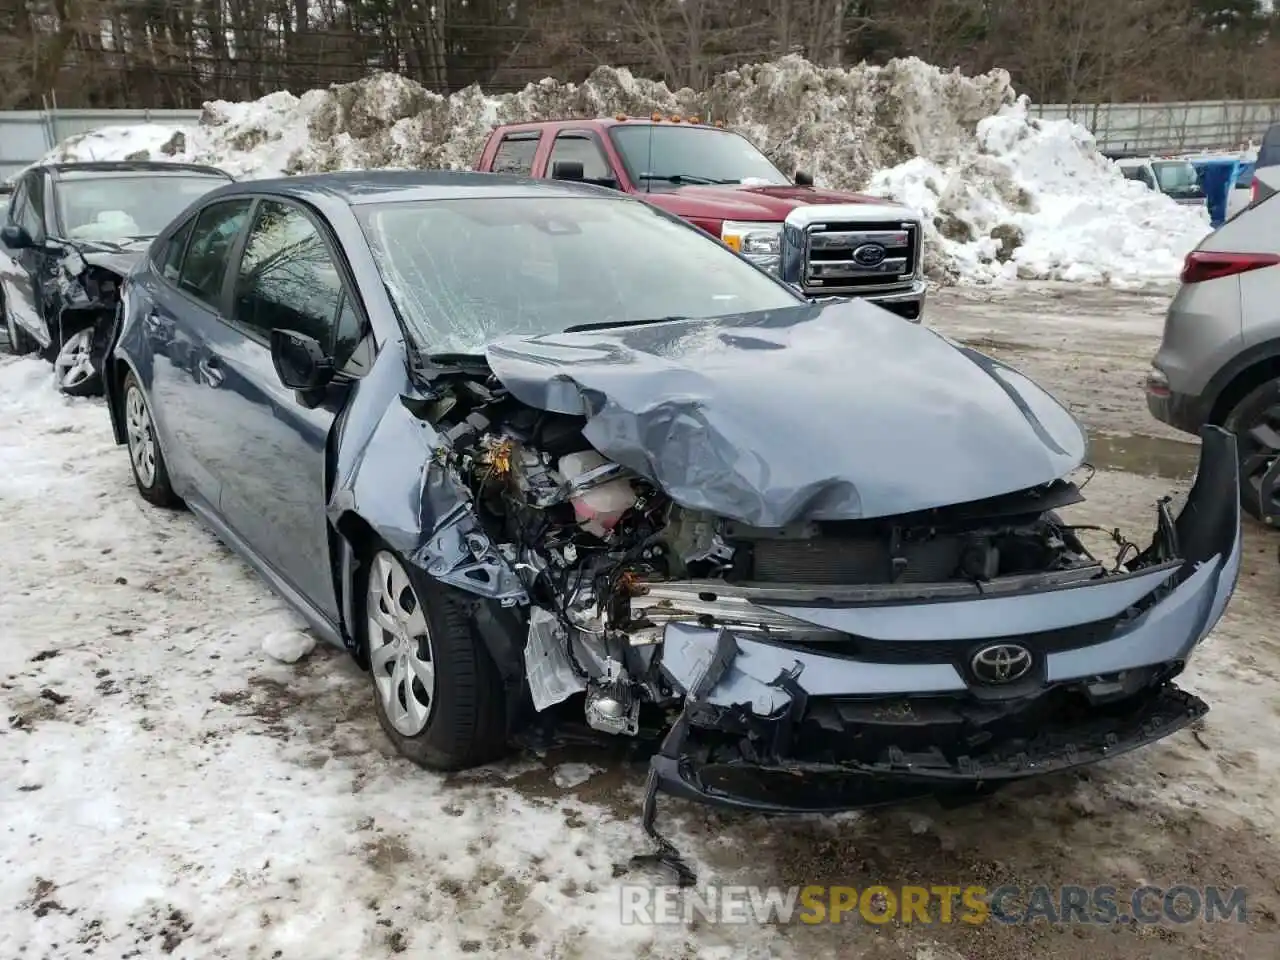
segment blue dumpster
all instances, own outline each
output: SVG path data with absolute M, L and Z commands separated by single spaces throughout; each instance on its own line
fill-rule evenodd
M 1191 161 L 1199 176 L 1201 185 L 1206 197 L 1206 202 L 1212 226 L 1216 228 L 1226 220 L 1228 195 L 1237 178 L 1240 161 L 1235 158 L 1208 158 Z

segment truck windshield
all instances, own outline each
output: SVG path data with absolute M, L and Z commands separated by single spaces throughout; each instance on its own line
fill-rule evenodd
M 88 175 L 62 174 L 56 185 L 56 209 L 61 233 L 67 239 L 108 242 L 134 238 L 149 238 L 157 235 L 192 202 L 211 190 L 230 181 L 224 178 L 196 173 L 173 174 L 149 171 L 144 174 L 110 175 L 96 174 Z
M 423 353 L 477 353 L 491 340 L 506 335 L 543 335 L 582 325 L 625 324 L 675 317 L 701 318 L 795 307 L 805 302 L 796 292 L 747 263 L 703 233 L 637 201 L 620 197 L 537 197 L 388 202 L 354 207 L 390 297 Z
M 632 182 L 640 189 L 651 189 L 665 185 L 762 183 L 773 185 L 786 185 L 791 182 L 749 141 L 735 133 L 719 128 L 670 124 L 628 124 L 611 127 L 609 134 Z
M 1183 161 L 1162 161 L 1151 164 L 1161 191 L 1173 197 L 1181 197 L 1186 198 L 1204 196 L 1196 170 L 1191 163 Z

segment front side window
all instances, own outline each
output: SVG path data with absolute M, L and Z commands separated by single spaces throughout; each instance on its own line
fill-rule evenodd
M 8 211 L 8 221 L 16 226 L 27 226 L 27 220 L 29 205 L 30 177 L 19 179 L 10 200 Z
M 354 208 L 390 296 L 414 336 L 427 352 L 479 352 L 491 340 L 506 335 L 542 335 L 586 324 L 615 324 L 675 317 L 701 318 L 793 307 L 805 302 L 795 292 L 756 269 L 700 231 L 639 202 L 619 197 L 529 197 L 391 202 Z
M 65 174 L 57 183 L 55 204 L 61 234 L 69 239 L 109 242 L 157 236 L 185 209 L 209 191 L 228 182 L 220 177 L 197 174 L 179 174 L 149 171 L 144 174 Z
M 556 137 L 548 163 L 547 174 L 554 175 L 554 163 L 561 161 L 574 161 L 583 163 L 583 179 L 589 181 L 614 183 L 616 179 L 607 159 L 599 145 L 587 134 L 561 134 Z
M 220 303 L 222 287 L 232 249 L 248 215 L 252 202 L 248 199 L 235 199 L 212 204 L 201 212 L 196 220 L 182 263 L 178 283 L 181 290 L 217 309 Z
M 298 207 L 272 200 L 265 200 L 260 204 L 246 242 L 235 286 L 233 320 L 265 341 L 273 329 L 287 330 L 314 338 L 330 356 L 334 347 L 336 321 L 343 290 L 340 274 L 316 226 Z
M 1153 164 L 1153 168 L 1160 190 L 1170 196 L 1183 198 L 1203 195 L 1196 169 L 1191 163 L 1176 161 L 1165 161 Z
M 43 205 L 39 196 L 42 183 L 40 174 L 33 174 L 20 179 L 11 201 L 10 216 L 13 223 L 24 228 L 32 239 L 38 241 L 43 239 L 45 235 L 42 212 Z
M 791 182 L 749 141 L 735 133 L 720 128 L 671 124 L 627 124 L 611 127 L 610 135 L 633 183 L 642 189 L 654 189 L 667 185 L 756 183 L 770 185 L 785 185 Z

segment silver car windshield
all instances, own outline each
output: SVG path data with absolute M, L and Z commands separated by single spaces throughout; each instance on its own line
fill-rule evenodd
M 697 230 L 665 216 L 643 203 L 618 197 L 525 197 L 394 202 L 354 208 L 390 295 L 412 335 L 426 352 L 480 352 L 488 342 L 505 335 L 542 335 L 581 325 L 624 324 L 677 316 L 699 318 L 794 307 L 804 303 L 798 295 Z

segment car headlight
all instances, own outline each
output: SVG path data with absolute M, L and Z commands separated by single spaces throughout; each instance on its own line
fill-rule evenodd
M 722 228 L 721 240 L 745 258 L 775 274 L 779 273 L 780 263 L 780 251 L 783 225 L 781 223 L 724 221 Z

